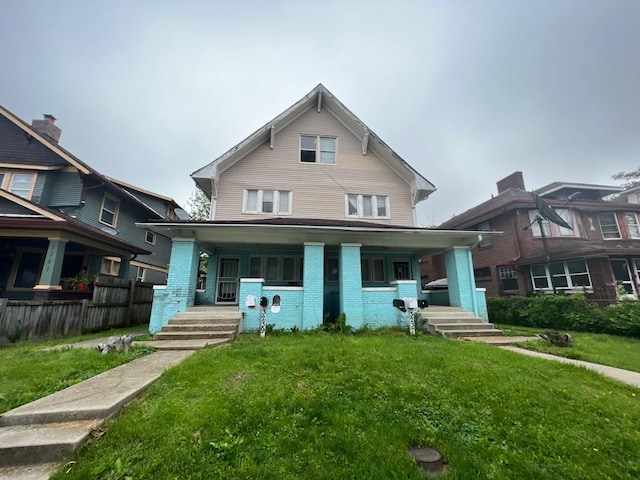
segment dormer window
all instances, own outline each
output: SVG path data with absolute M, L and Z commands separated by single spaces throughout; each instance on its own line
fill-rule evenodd
M 300 161 L 303 163 L 311 163 L 336 164 L 336 155 L 337 139 L 332 137 L 312 136 L 305 136 L 300 136 Z
M 31 199 L 35 183 L 36 174 L 32 173 L 0 172 L 0 187 L 14 194 L 27 199 Z

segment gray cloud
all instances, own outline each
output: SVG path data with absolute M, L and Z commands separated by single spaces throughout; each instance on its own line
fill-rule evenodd
M 102 172 L 173 197 L 183 204 L 194 186 L 187 175 L 215 158 L 322 82 L 401 155 L 439 188 L 418 210 L 421 224 L 438 223 L 495 194 L 495 181 L 516 170 L 523 170 L 529 189 L 558 180 L 607 184 L 612 173 L 639 167 L 640 83 L 640 3 L 633 0 L 602 1 L 590 0 L 523 2 L 502 1 L 288 2 L 35 1 L 4 0 L 0 28 L 0 102 L 27 121 L 52 112 L 63 130 L 61 144 Z

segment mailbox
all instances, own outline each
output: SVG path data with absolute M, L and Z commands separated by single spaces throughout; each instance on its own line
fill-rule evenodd
M 262 296 L 260 300 L 260 305 L 262 308 L 266 308 L 268 305 L 268 301 L 267 297 Z

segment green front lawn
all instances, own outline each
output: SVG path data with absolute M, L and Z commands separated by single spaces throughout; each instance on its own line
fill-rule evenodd
M 106 434 L 77 451 L 68 474 L 60 470 L 55 479 L 241 479 L 422 479 L 426 478 L 407 453 L 407 447 L 428 445 L 438 449 L 447 460 L 447 473 L 439 478 L 456 479 L 561 479 L 636 478 L 640 477 L 640 391 L 606 379 L 593 372 L 557 363 L 534 359 L 482 344 L 446 340 L 431 336 L 410 337 L 400 332 L 370 335 L 289 334 L 264 338 L 246 334 L 227 347 L 202 350 L 170 370 L 116 419 L 106 425 Z
M 610 366 L 640 372 L 640 339 L 603 334 L 579 332 L 569 332 L 574 338 L 574 346 L 565 348 L 551 346 L 548 342 L 536 341 L 527 342 L 517 345 L 524 348 L 541 352 Z M 537 328 L 503 325 L 497 325 L 498 328 L 504 331 L 505 335 L 533 335 L 544 332 L 545 328 Z
M 133 348 L 127 353 L 121 352 L 104 355 L 94 349 L 76 348 L 65 348 L 54 350 L 46 350 L 46 348 L 59 343 L 63 340 L 53 342 L 39 343 L 25 343 L 0 347 L 0 414 L 24 404 L 45 396 L 151 352 L 149 348 Z M 99 337 L 95 334 L 72 339 L 78 341 Z M 123 334 L 119 331 L 102 332 L 103 335 Z M 72 340 L 66 338 L 65 343 Z

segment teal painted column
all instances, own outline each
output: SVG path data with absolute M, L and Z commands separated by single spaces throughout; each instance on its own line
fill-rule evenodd
M 346 244 L 341 244 L 339 260 L 340 264 L 339 269 L 340 308 L 341 313 L 345 313 L 347 324 L 355 328 L 361 328 L 364 324 L 361 263 L 361 244 Z
M 312 329 L 322 325 L 323 321 L 324 285 L 324 243 L 306 242 L 304 246 L 303 285 L 304 289 L 303 294 L 303 302 L 302 329 Z
M 178 312 L 186 311 L 188 307 L 194 305 L 197 282 L 199 255 L 199 245 L 195 239 L 185 238 L 176 238 L 172 240 L 172 245 L 168 278 L 166 288 L 164 292 L 164 306 L 161 313 L 152 309 L 153 325 L 150 324 L 150 332 L 155 333 L 164 325 Z
M 260 278 L 241 278 L 240 282 L 239 297 L 238 301 L 239 305 L 239 309 L 243 314 L 243 323 L 241 326 L 241 331 L 252 330 L 258 330 L 260 326 L 261 307 L 259 306 L 260 298 L 264 295 L 262 290 L 264 282 L 264 279 Z M 252 306 L 247 305 L 248 296 L 253 296 L 256 303 Z
M 56 290 L 61 289 L 60 280 L 63 262 L 67 240 L 56 238 L 49 238 L 49 243 L 43 266 L 38 285 L 33 288 L 39 290 Z
M 449 300 L 451 306 L 459 307 L 466 312 L 473 312 L 477 317 L 480 314 L 477 301 L 475 280 L 473 270 L 473 263 L 470 249 L 463 247 L 455 247 L 445 252 L 445 265 L 448 282 Z

